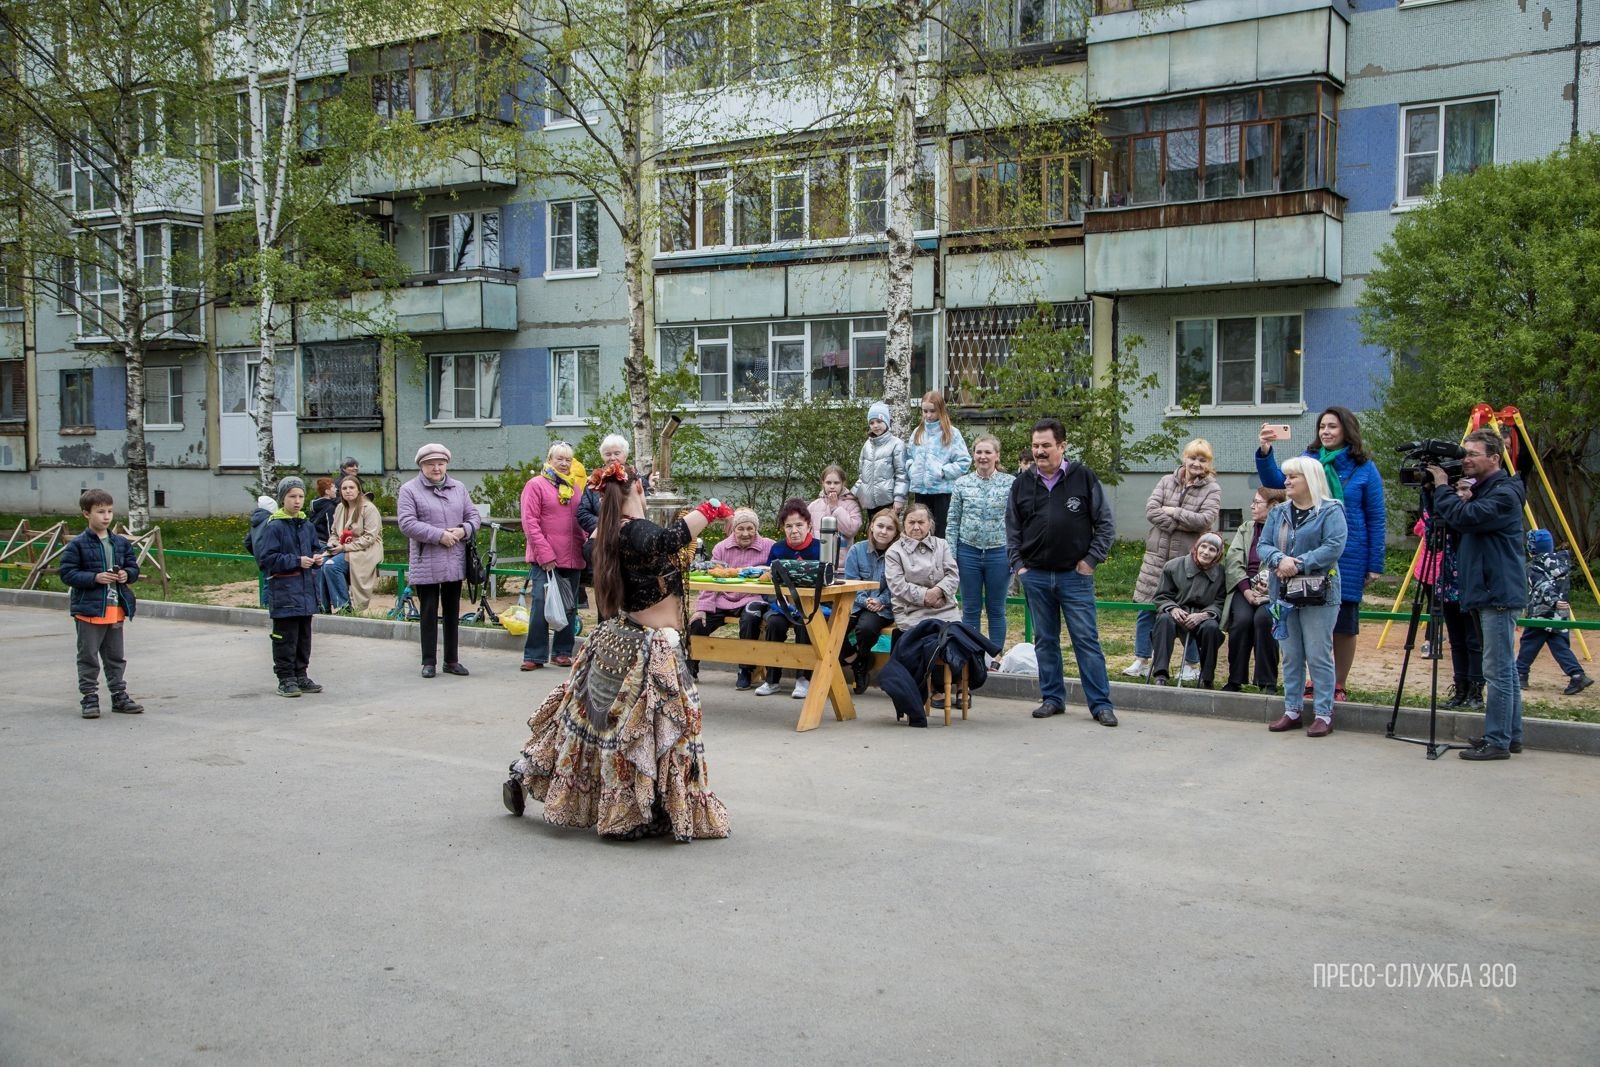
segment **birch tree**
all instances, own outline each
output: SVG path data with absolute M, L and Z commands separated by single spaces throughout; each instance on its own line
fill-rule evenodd
M 21 0 L 0 1 L 0 130 L 8 142 L 0 156 L 0 197 L 14 208 L 7 234 L 15 274 L 37 298 L 49 295 L 78 314 L 77 346 L 120 356 L 126 374 L 124 459 L 128 483 L 128 523 L 137 532 L 149 524 L 148 454 L 145 433 L 145 355 L 151 345 L 198 341 L 198 298 L 190 284 L 200 268 L 198 243 L 173 247 L 173 227 L 140 210 L 179 209 L 194 192 L 190 166 L 195 150 L 195 118 L 203 93 L 200 58 L 203 40 L 191 7 L 162 0 L 64 0 L 46 5 Z

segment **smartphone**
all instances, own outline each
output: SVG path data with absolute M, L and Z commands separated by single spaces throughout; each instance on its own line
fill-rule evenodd
M 1292 439 L 1292 427 L 1288 424 L 1269 424 L 1266 428 L 1269 439 L 1277 441 L 1286 441 Z

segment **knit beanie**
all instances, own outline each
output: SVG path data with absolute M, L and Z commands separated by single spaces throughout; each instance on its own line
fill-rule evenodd
M 1550 531 L 1546 529 L 1536 529 L 1528 532 L 1527 537 L 1528 551 L 1532 554 L 1548 553 L 1554 551 L 1554 544 L 1553 537 Z
M 732 516 L 732 527 L 736 527 L 742 523 L 748 522 L 753 525 L 759 530 L 759 518 L 756 512 L 752 509 L 742 507 L 735 510 Z
M 886 403 L 879 401 L 870 405 L 867 417 L 869 423 L 874 420 L 882 420 L 886 425 L 891 425 L 890 409 Z
M 278 484 L 276 490 L 276 504 L 281 508 L 288 492 L 297 488 L 305 491 L 305 482 L 297 476 L 289 476 L 282 479 Z

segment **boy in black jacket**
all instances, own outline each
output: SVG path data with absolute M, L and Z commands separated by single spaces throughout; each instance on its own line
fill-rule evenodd
M 80 506 L 89 527 L 66 545 L 57 572 L 71 591 L 69 609 L 75 620 L 77 635 L 77 659 L 82 718 L 100 717 L 98 688 L 102 664 L 115 713 L 138 714 L 145 709 L 128 695 L 125 682 L 124 621 L 133 618 L 137 602 L 131 586 L 140 576 L 136 553 L 129 539 L 109 532 L 115 513 L 113 497 L 101 489 L 88 489 L 80 496 Z

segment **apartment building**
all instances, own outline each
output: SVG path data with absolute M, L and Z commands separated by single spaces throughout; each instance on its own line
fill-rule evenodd
M 1175 12 L 1144 11 L 1132 0 L 979 0 L 993 44 L 1048 59 L 1046 75 L 1079 84 L 1103 114 L 1104 157 L 1007 150 L 1005 140 L 948 114 L 919 116 L 913 389 L 941 388 L 956 407 L 971 404 L 1021 318 L 1041 301 L 1054 305 L 1057 324 L 1081 329 L 1101 363 L 1131 337 L 1141 370 L 1159 374 L 1165 390 L 1133 411 L 1136 424 L 1151 425 L 1187 395 L 1202 397 L 1190 431 L 1213 441 L 1229 509 L 1246 501 L 1255 430 L 1263 420 L 1290 422 L 1309 440 L 1315 413 L 1330 403 L 1366 408 L 1386 371 L 1386 355 L 1361 344 L 1355 310 L 1363 279 L 1399 217 L 1424 198 L 1438 177 L 1493 162 L 1544 156 L 1574 135 L 1600 130 L 1600 16 L 1579 0 L 1524 5 L 1498 0 L 1192 0 Z M 445 440 L 466 479 L 542 454 L 551 439 L 579 437 L 591 404 L 620 384 L 627 318 L 620 245 L 601 205 L 568 187 L 525 188 L 489 161 L 468 159 L 395 189 L 376 179 L 358 192 L 414 269 L 394 308 L 423 351 L 419 362 L 395 365 L 372 338 L 332 336 L 314 323 L 297 324 L 279 380 L 278 454 L 315 472 L 354 454 L 366 469 L 404 473 L 418 443 Z M 688 417 L 736 430 L 782 397 L 873 396 L 883 369 L 885 159 L 882 146 L 817 138 L 812 146 L 754 164 L 748 145 L 711 120 L 657 178 L 664 219 L 653 248 L 650 334 L 658 361 L 693 354 L 701 392 Z M 122 424 L 121 369 L 98 356 L 92 324 L 70 305 L 43 304 L 5 286 L 0 335 L 0 508 L 66 510 L 83 485 L 117 483 Z M 170 339 L 152 363 L 148 417 L 155 516 L 241 511 L 254 462 L 249 316 L 172 291 Z M 429 51 L 415 42 L 388 42 L 340 59 L 344 73 L 371 80 L 376 108 L 425 100 Z M 152 257 L 188 248 L 206 210 L 229 211 L 235 192 L 219 185 L 213 205 L 152 207 L 145 225 Z M 1136 530 L 1158 465 L 1133 474 L 1115 495 L 1123 529 Z M 551 110 L 528 137 L 581 137 L 572 119 Z M 1022 182 L 1037 191 L 1029 218 L 1007 209 Z M 705 48 L 726 47 L 715 28 L 686 38 Z M 800 109 L 783 117 L 798 126 L 815 120 Z

